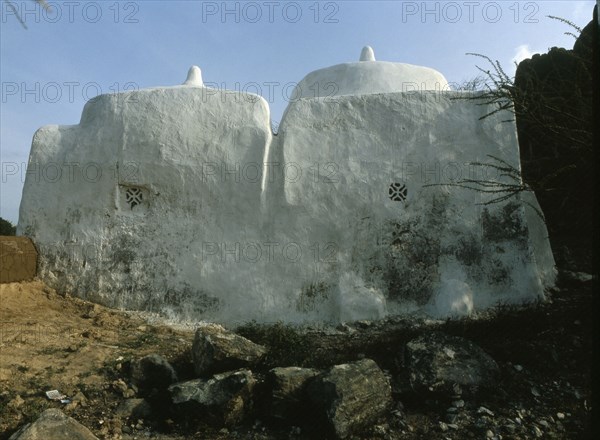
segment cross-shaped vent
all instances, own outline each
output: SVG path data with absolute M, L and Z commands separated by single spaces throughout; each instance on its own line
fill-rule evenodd
M 402 202 L 406 200 L 407 196 L 407 189 L 405 184 L 395 182 L 390 184 L 388 192 L 389 194 L 389 198 L 393 201 L 398 201 Z
M 141 189 L 137 188 L 128 188 L 125 193 L 126 202 L 128 203 L 132 210 L 135 206 L 136 206 L 141 204 L 143 199 L 143 194 Z

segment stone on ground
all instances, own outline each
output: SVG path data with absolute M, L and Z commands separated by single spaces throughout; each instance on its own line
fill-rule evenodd
M 227 330 L 218 324 L 203 325 L 197 329 L 192 348 L 192 357 L 196 374 L 200 376 L 204 376 L 215 373 L 242 368 L 251 367 L 261 360 L 266 353 L 266 348 Z
M 424 396 L 438 395 L 450 398 L 460 393 L 474 394 L 479 388 L 492 386 L 499 372 L 499 368 L 496 362 L 477 345 L 466 339 L 437 332 L 431 332 L 413 339 L 406 345 L 405 360 L 411 387 L 415 392 Z
M 178 380 L 176 372 L 169 362 L 161 356 L 156 354 L 151 354 L 132 362 L 131 369 L 131 378 L 134 383 L 141 388 L 152 389 L 152 388 L 163 389 L 174 383 Z
M 306 389 L 309 381 L 319 375 L 319 371 L 314 369 L 295 367 L 278 367 L 269 371 L 268 380 L 270 384 L 272 392 L 270 415 L 277 418 L 288 419 L 292 418 L 297 419 L 306 408 Z
M 139 398 L 134 398 L 128 399 L 119 404 L 115 411 L 116 415 L 126 418 L 133 419 L 145 419 L 150 417 L 152 413 L 152 409 L 149 403 L 145 399 Z
M 385 413 L 392 401 L 391 394 L 391 387 L 388 379 L 383 372 L 372 359 L 364 359 L 356 362 L 334 366 L 329 372 L 317 378 L 307 386 L 310 400 L 329 427 L 337 437 L 343 439 L 375 423 L 377 419 Z
M 243 369 L 214 375 L 211 379 L 197 379 L 170 385 L 169 390 L 174 405 L 189 404 L 193 407 L 198 406 L 216 417 L 221 422 L 227 426 L 233 426 L 241 422 L 248 413 L 252 406 L 252 395 L 256 382 L 251 371 Z
M 72 440 L 99 440 L 87 428 L 76 421 L 72 418 L 67 416 L 61 411 L 57 409 L 48 409 L 41 414 L 35 422 L 26 425 L 10 437 L 9 440 L 63 440 L 67 439 Z

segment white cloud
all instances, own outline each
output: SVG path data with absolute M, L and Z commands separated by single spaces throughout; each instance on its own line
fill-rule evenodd
M 506 72 L 509 76 L 514 76 L 516 72 L 516 68 L 515 63 L 519 64 L 523 60 L 530 58 L 535 54 L 544 52 L 546 51 L 531 50 L 528 44 L 523 44 L 518 46 L 514 50 L 514 54 L 507 66 L 503 66 Z
M 538 51 L 532 51 L 529 46 L 530 45 L 524 44 L 523 45 L 519 45 L 515 50 L 513 58 L 511 60 L 511 64 L 517 63 L 517 64 L 524 60 L 524 59 L 531 58 L 533 54 L 538 53 L 540 52 Z

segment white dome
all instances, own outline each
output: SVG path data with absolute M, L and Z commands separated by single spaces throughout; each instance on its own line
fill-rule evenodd
M 292 99 L 337 96 L 433 90 L 438 91 L 449 90 L 448 82 L 441 73 L 431 68 L 401 63 L 376 61 L 372 47 L 366 46 L 362 50 L 359 62 L 339 64 L 314 71 L 305 76 L 296 87 Z

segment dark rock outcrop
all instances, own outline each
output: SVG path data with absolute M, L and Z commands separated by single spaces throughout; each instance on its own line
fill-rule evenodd
M 594 152 L 592 147 L 593 117 L 593 22 L 583 29 L 572 50 L 554 47 L 547 53 L 522 61 L 517 68 L 515 79 L 515 110 L 524 180 L 533 186 L 546 219 L 551 238 L 558 236 L 589 236 L 593 230 L 592 207 L 591 203 L 594 184 Z

